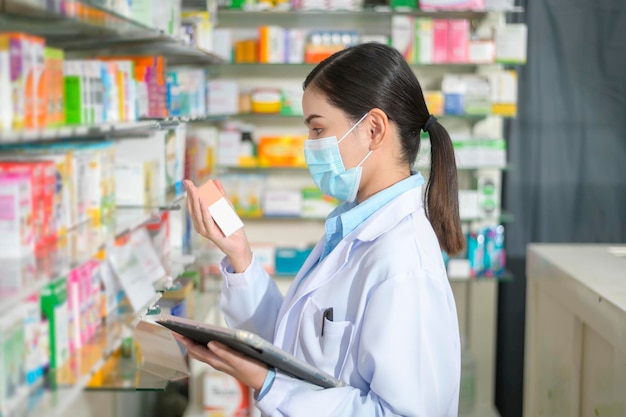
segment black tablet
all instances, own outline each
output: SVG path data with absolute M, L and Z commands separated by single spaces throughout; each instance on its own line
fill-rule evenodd
M 250 357 L 258 360 L 287 374 L 325 388 L 347 386 L 344 382 L 280 349 L 268 341 L 253 333 L 244 330 L 227 328 L 198 322 L 180 317 L 162 314 L 156 322 L 163 326 L 200 344 L 205 345 L 214 340 Z

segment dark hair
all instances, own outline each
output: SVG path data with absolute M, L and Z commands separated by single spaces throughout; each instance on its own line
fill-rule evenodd
M 329 102 L 343 111 L 355 121 L 373 108 L 381 109 L 395 125 L 401 138 L 403 159 L 412 166 L 415 161 L 420 147 L 420 131 L 424 126 L 430 114 L 426 105 L 421 87 L 415 75 L 400 53 L 396 49 L 382 44 L 366 43 L 339 51 L 323 61 L 313 69 L 304 82 L 303 88 L 312 87 L 324 94 Z M 453 147 L 448 133 L 444 127 L 435 121 L 428 129 L 431 142 L 431 171 L 426 188 L 425 203 L 427 215 L 438 238 L 441 247 L 451 256 L 463 250 L 465 241 L 461 228 L 459 215 L 457 173 Z

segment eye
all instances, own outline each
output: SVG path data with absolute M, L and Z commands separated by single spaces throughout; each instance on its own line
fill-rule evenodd
M 310 128 L 311 132 L 313 132 L 315 136 L 320 136 L 323 130 L 322 128 Z

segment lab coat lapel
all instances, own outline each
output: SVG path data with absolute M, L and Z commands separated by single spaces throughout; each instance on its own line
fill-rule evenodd
M 347 262 L 352 242 L 344 239 L 327 256 L 320 264 L 314 266 L 321 254 L 323 246 L 323 240 L 317 244 L 312 253 L 301 269 L 286 295 L 285 300 L 279 312 L 275 335 L 276 341 L 284 339 L 285 335 L 286 318 L 288 317 L 291 311 L 303 297 L 320 287 L 340 273 Z M 307 272 L 308 276 L 299 285 L 297 284 Z M 315 270 L 309 272 L 311 266 Z

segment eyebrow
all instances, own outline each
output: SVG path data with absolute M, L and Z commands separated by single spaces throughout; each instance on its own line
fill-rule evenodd
M 305 120 L 305 125 L 309 125 L 311 121 L 312 120 L 316 118 L 322 118 L 323 116 L 316 114 L 310 114 Z

